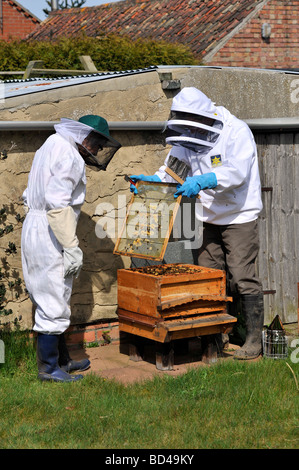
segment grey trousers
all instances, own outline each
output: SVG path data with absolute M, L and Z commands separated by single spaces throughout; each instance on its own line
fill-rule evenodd
M 224 270 L 226 271 L 228 292 L 231 295 L 242 295 L 247 294 L 256 295 L 262 292 L 262 284 L 256 274 L 255 262 L 258 254 L 259 246 L 258 225 L 257 220 L 243 224 L 221 225 L 216 225 L 205 223 L 203 225 L 203 244 L 199 251 L 198 264 L 201 266 Z

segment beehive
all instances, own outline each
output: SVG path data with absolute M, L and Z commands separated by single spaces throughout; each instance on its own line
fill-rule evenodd
M 174 339 L 221 332 L 226 332 L 237 319 L 227 314 L 226 303 L 231 300 L 226 294 L 226 279 L 224 271 L 198 266 L 182 264 L 169 264 L 133 269 L 123 269 L 118 271 L 118 306 L 119 326 L 120 330 L 161 342 L 166 342 Z

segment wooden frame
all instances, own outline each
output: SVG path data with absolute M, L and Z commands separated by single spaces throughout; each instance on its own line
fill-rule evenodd
M 139 181 L 136 185 L 138 191 L 137 195 L 133 194 L 127 210 L 126 217 L 120 234 L 115 245 L 113 254 L 149 259 L 159 261 L 163 260 L 167 245 L 180 204 L 181 200 L 181 195 L 176 200 L 173 195 L 176 191 L 176 183 L 149 182 Z M 166 212 L 169 217 L 166 219 Z

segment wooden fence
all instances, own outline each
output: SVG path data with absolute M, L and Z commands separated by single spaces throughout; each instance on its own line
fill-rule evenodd
M 257 133 L 255 136 L 258 148 L 260 169 L 263 191 L 263 200 L 264 208 L 259 220 L 260 228 L 260 251 L 258 261 L 258 271 L 263 283 L 265 304 L 266 321 L 271 321 L 277 313 L 284 323 L 297 322 L 298 299 L 299 263 L 299 226 L 298 222 L 299 202 L 299 132 L 277 132 L 275 133 Z

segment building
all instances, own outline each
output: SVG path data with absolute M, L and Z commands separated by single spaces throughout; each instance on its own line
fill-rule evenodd
M 295 72 L 204 66 L 161 66 L 129 71 L 91 74 L 80 77 L 65 77 L 58 79 L 35 79 L 11 81 L 4 84 L 5 94 L 1 110 L 0 135 L 0 153 L 8 158 L 0 158 L 0 203 L 8 209 L 7 225 L 12 224 L 15 230 L 1 239 L 0 256 L 4 260 L 8 241 L 15 244 L 17 252 L 7 257 L 12 273 L 23 277 L 20 254 L 21 224 L 16 221 L 16 214 L 23 214 L 21 196 L 26 186 L 34 153 L 54 130 L 54 125 L 62 117 L 76 119 L 87 113 L 101 114 L 108 120 L 112 136 L 123 144 L 105 172 L 94 172 L 87 168 L 87 194 L 78 225 L 78 236 L 84 255 L 84 265 L 79 278 L 75 280 L 72 301 L 72 320 L 76 332 L 87 329 L 86 341 L 92 341 L 93 330 L 100 324 L 106 330 L 117 323 L 117 269 L 130 267 L 131 257 L 112 254 L 119 231 L 119 225 L 131 196 L 128 183 L 123 179 L 126 174 L 151 174 L 163 163 L 168 151 L 162 131 L 168 116 L 173 97 L 183 87 L 195 85 L 219 105 L 224 105 L 234 114 L 248 123 L 254 132 L 258 148 L 264 210 L 259 218 L 261 245 L 258 263 L 258 271 L 263 283 L 266 325 L 278 313 L 285 324 L 297 322 L 299 267 L 298 259 L 299 249 L 298 217 L 299 195 L 297 184 L 299 173 L 299 124 L 298 113 L 299 91 L 299 73 Z M 14 313 L 0 318 L 0 323 L 18 320 L 22 327 L 32 328 L 32 304 L 24 290 L 17 299 L 9 295 L 6 308 Z M 180 262 L 183 252 L 184 240 L 169 242 L 170 251 L 165 254 L 165 263 Z M 189 247 L 187 256 L 194 256 Z
M 63 36 L 75 36 L 83 33 L 93 38 L 107 33 L 126 35 L 135 40 L 143 38 L 162 40 L 188 45 L 197 58 L 205 65 L 218 66 L 251 67 L 273 69 L 298 69 L 299 43 L 299 0 L 224 0 L 220 2 L 215 0 L 125 0 L 95 7 L 55 11 L 30 34 L 29 38 L 41 40 L 54 39 Z
M 40 24 L 40 20 L 38 18 L 16 1 L 12 0 L 0 0 L 0 39 L 4 40 L 17 39 L 23 39 L 30 33 Z

